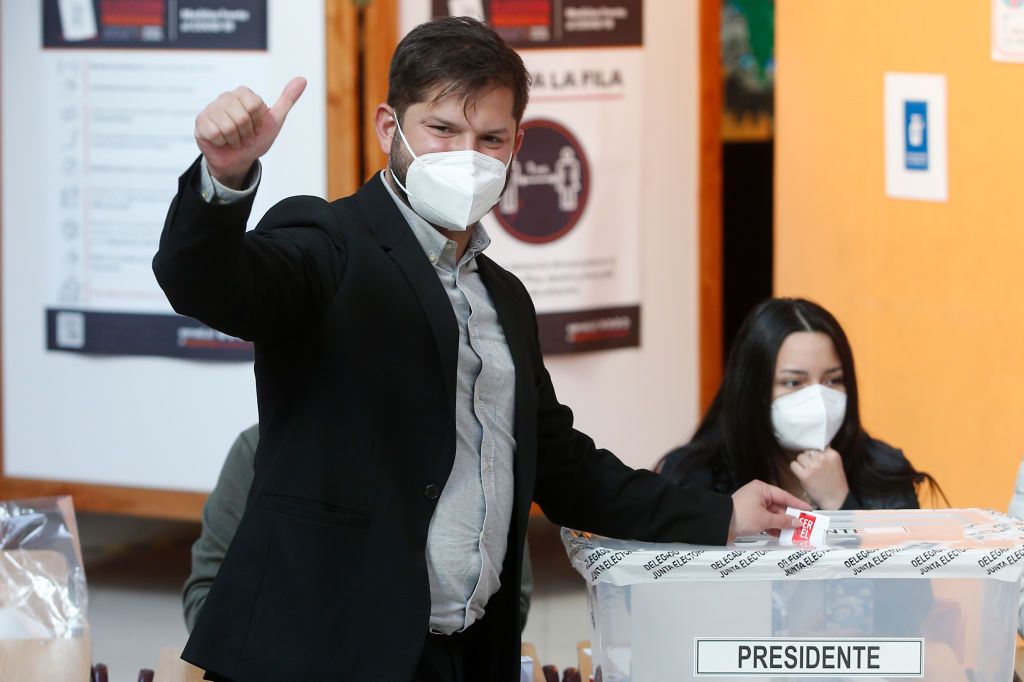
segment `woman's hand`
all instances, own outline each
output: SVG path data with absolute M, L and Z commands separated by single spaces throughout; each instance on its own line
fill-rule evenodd
M 806 451 L 800 454 L 790 464 L 791 471 L 797 476 L 800 483 L 818 507 L 824 510 L 835 510 L 840 508 L 849 493 L 849 487 L 845 474 L 841 455 L 835 449 L 829 448 L 824 451 Z

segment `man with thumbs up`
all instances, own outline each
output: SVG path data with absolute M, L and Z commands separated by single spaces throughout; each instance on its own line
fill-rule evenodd
M 287 115 L 306 87 L 305 79 L 298 77 L 291 80 L 272 107 L 267 107 L 263 100 L 248 88 L 243 86 L 222 94 L 197 116 L 194 135 L 209 173 L 223 185 L 237 190 L 245 186 L 246 176 L 257 160 L 265 154 L 278 136 Z
M 610 536 L 720 544 L 732 537 L 790 525 L 784 506 L 807 507 L 777 488 L 756 481 L 730 496 L 675 488 L 652 472 L 632 470 L 573 427 L 572 411 L 558 402 L 540 351 L 533 303 L 521 282 L 483 254 L 490 241 L 479 220 L 498 201 L 523 135 L 519 125 L 528 99 L 529 77 L 518 55 L 482 22 L 452 17 L 420 25 L 402 40 L 392 59 L 388 100 L 377 107 L 374 126 L 389 165 L 352 196 L 330 203 L 312 196 L 291 197 L 271 208 L 251 233 L 244 230 L 260 175 L 259 157 L 269 149 L 306 84 L 295 78 L 271 107 L 245 87 L 220 96 L 197 117 L 195 134 L 202 156 L 181 178 L 153 268 L 174 309 L 255 344 L 260 436 L 247 508 L 182 656 L 220 680 L 517 681 L 519 668 L 518 588 L 530 502 L 535 499 L 553 522 Z

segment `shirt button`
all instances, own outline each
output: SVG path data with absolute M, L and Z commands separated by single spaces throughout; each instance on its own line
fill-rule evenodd
M 425 487 L 424 491 L 424 495 L 426 499 L 430 500 L 434 500 L 438 499 L 440 495 L 441 489 L 438 485 L 434 484 L 430 484 Z
M 428 258 L 431 263 L 436 263 L 438 259 L 436 255 L 431 254 Z

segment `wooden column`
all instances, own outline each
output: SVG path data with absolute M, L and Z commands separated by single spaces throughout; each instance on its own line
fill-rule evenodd
M 722 153 L 721 124 L 723 96 L 720 45 L 721 17 L 721 0 L 701 0 L 699 10 L 700 107 L 699 122 L 700 147 L 699 170 L 699 337 L 700 379 L 699 402 L 702 414 L 713 399 L 722 378 L 723 360 L 723 316 L 722 193 Z
M 325 28 L 327 123 L 327 157 L 328 199 L 332 200 L 353 193 L 362 183 L 360 135 L 363 123 L 360 108 L 360 42 L 359 11 L 351 0 L 325 0 Z
M 381 152 L 373 125 L 374 113 L 378 104 L 386 101 L 388 89 L 388 74 L 391 57 L 399 38 L 399 10 L 397 0 L 371 0 L 363 10 L 362 34 L 363 46 L 362 58 L 363 140 L 362 174 L 364 180 L 385 166 L 386 156 Z

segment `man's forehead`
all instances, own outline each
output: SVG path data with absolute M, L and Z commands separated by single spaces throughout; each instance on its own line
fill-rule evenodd
M 510 87 L 499 85 L 494 85 L 470 91 L 459 89 L 449 84 L 438 84 L 429 90 L 424 100 L 414 104 L 422 105 L 425 113 L 433 115 L 449 115 L 463 114 L 467 119 L 480 115 L 491 118 L 506 117 L 514 123 L 514 96 Z

